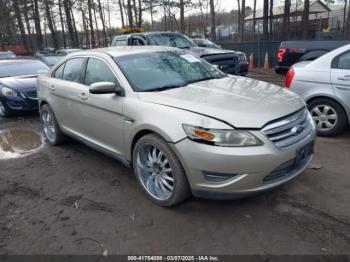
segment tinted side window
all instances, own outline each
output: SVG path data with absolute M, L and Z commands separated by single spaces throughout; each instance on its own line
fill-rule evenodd
M 346 53 L 340 56 L 338 60 L 338 68 L 341 69 L 346 69 L 350 70 L 350 52 L 349 52 L 347 53 Z
M 114 46 L 126 46 L 127 44 L 127 39 L 117 39 L 114 44 Z
M 68 60 L 65 64 L 65 65 L 63 73 L 63 79 L 68 81 L 75 82 L 79 83 L 80 81 L 81 72 L 82 66 L 84 59 L 82 58 L 75 58 Z
M 132 37 L 132 45 L 135 46 L 141 46 L 145 45 L 143 40 L 142 39 L 138 37 L 134 37 L 133 39 Z
M 66 63 L 62 64 L 59 68 L 58 67 L 54 73 L 53 77 L 55 78 L 62 79 L 63 77 L 63 72 L 65 64 Z
M 112 82 L 117 84 L 118 82 L 115 76 L 107 64 L 99 59 L 89 58 L 87 65 L 85 77 L 85 85 L 90 85 L 94 83 L 101 82 Z

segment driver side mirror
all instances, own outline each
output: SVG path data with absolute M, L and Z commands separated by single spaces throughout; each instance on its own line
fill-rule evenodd
M 89 92 L 92 94 L 116 94 L 120 96 L 124 96 L 125 95 L 124 90 L 122 87 L 112 82 L 96 82 L 98 83 L 94 83 L 89 86 Z

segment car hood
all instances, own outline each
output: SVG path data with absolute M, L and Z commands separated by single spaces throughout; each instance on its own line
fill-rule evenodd
M 0 79 L 0 85 L 2 85 L 12 89 L 16 91 L 23 92 L 34 90 L 36 90 L 36 84 L 37 76 L 35 75 L 31 75 L 29 76 L 9 77 Z
M 236 54 L 236 52 L 231 50 L 219 49 L 210 48 L 198 47 L 192 47 L 191 46 L 190 51 L 199 56 L 202 56 L 216 54 L 225 54 L 229 53 L 232 54 Z
M 289 91 L 275 85 L 252 79 L 232 76 L 214 80 L 204 81 L 188 85 L 184 87 L 157 92 L 140 92 L 139 97 L 142 101 L 160 104 L 177 108 L 201 114 L 215 118 L 225 122 L 237 128 L 260 128 L 270 121 L 277 119 L 292 113 L 306 105 L 299 96 Z

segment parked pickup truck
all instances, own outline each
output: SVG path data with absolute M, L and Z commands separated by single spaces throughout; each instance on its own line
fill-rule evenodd
M 113 37 L 111 46 L 145 46 L 150 45 L 175 47 L 187 50 L 193 54 L 200 57 L 208 62 L 217 66 L 222 72 L 229 74 L 245 76 L 248 72 L 248 62 L 246 56 L 243 52 L 229 50 L 200 47 L 183 34 L 170 32 L 146 32 L 144 33 L 135 33 Z
M 277 62 L 275 68 L 276 73 L 281 74 L 286 74 L 291 66 L 297 62 L 308 61 L 312 61 L 325 54 L 335 49 L 350 43 L 350 41 L 285 41 L 280 43 L 280 47 L 277 54 Z

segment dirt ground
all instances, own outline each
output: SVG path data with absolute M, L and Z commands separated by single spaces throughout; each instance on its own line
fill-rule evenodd
M 250 198 L 231 201 L 215 201 L 192 198 L 178 207 L 169 209 L 156 206 L 147 200 L 139 188 L 131 170 L 112 159 L 77 142 L 71 141 L 60 147 L 51 147 L 46 144 L 35 153 L 20 158 L 0 160 L 0 254 L 104 254 L 182 254 L 346 254 L 350 255 L 350 129 L 337 138 L 317 138 L 316 154 L 310 169 L 293 181 L 269 193 Z M 0 119 L 0 131 L 12 128 L 39 132 L 40 125 L 36 114 L 17 118 Z M 282 81 L 279 77 L 273 81 Z

